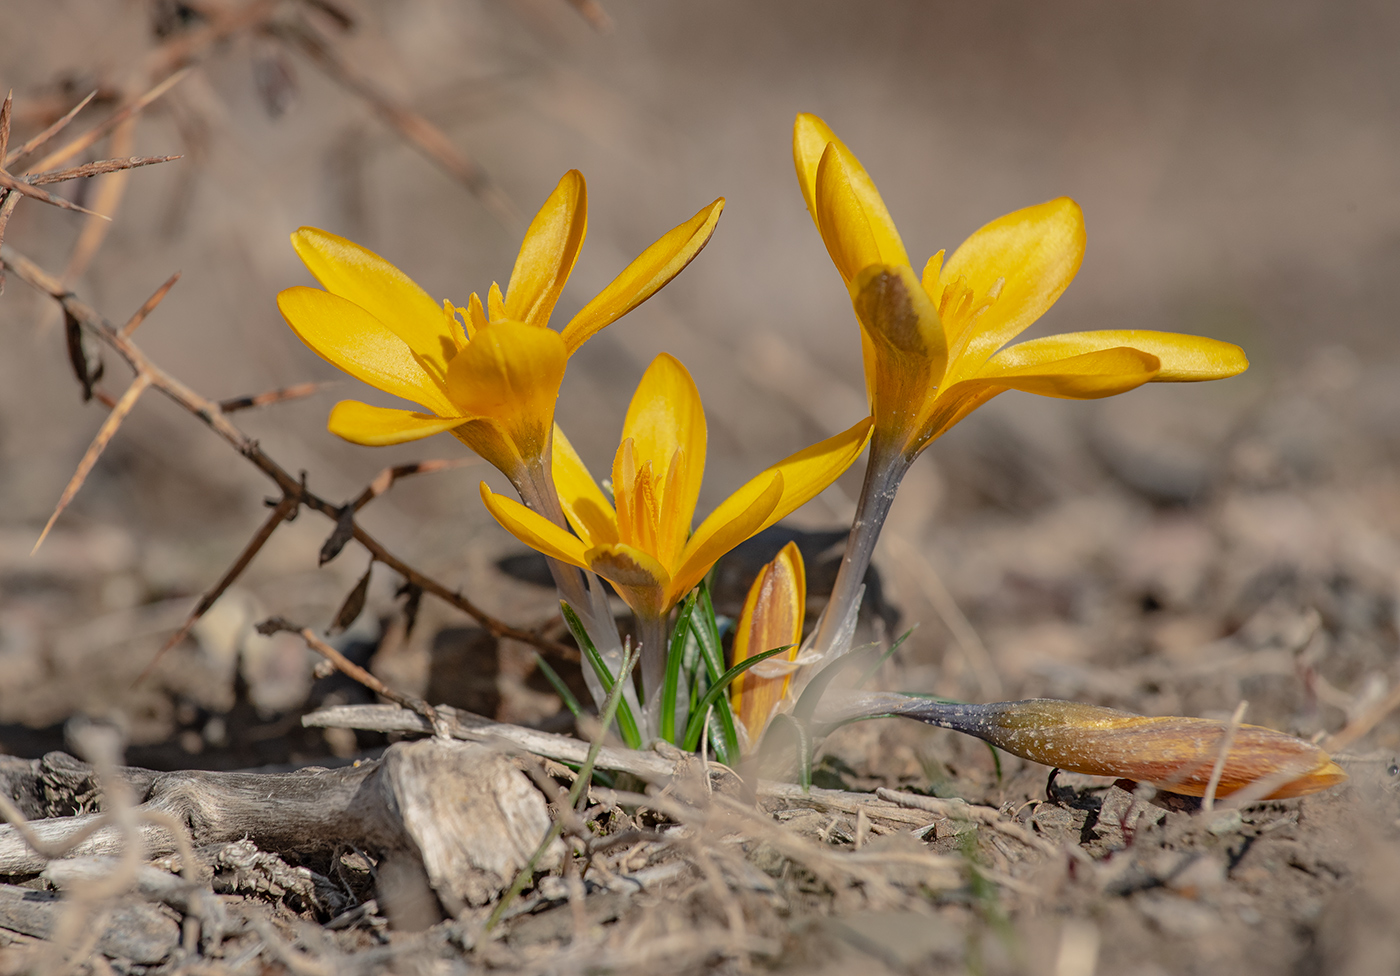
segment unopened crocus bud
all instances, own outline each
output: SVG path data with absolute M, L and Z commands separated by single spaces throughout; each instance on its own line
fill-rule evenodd
M 735 635 L 733 659 L 735 664 L 766 650 L 791 645 L 788 653 L 776 655 L 772 661 L 791 661 L 796 658 L 802 638 L 806 585 L 804 564 L 798 547 L 790 541 L 772 562 L 765 565 L 750 588 Z M 763 729 L 786 694 L 791 672 L 766 678 L 750 670 L 739 676 L 732 684 L 731 706 L 744 725 L 750 744 L 758 742 Z
M 1017 756 L 1072 772 L 1125 778 L 1150 784 L 1173 793 L 1202 797 L 1206 793 L 1228 723 L 1190 717 L 1146 717 L 1110 708 L 1057 700 L 1034 699 L 1014 702 L 963 704 L 924 700 L 912 701 L 889 711 L 975 736 Z M 1322 750 L 1301 739 L 1256 725 L 1238 725 L 1215 791 L 1221 797 L 1252 787 L 1261 794 L 1252 799 L 1281 799 L 1314 793 L 1346 781 L 1348 775 Z

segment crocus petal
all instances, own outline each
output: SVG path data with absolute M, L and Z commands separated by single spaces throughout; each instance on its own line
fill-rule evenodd
M 873 183 L 854 155 L 837 142 L 826 147 L 818 168 L 816 186 L 816 211 L 818 227 L 832 259 L 848 286 L 863 269 L 873 264 L 909 265 L 909 259 L 895 226 Z
M 408 344 L 362 307 L 344 298 L 318 289 L 300 286 L 284 290 L 278 296 L 278 306 L 288 324 L 310 348 L 333 365 L 376 388 L 422 405 L 439 414 L 456 415 L 460 413 L 451 403 L 440 380 L 428 372 Z
M 1249 364 L 1243 350 L 1234 344 L 1213 339 L 1184 334 L 1139 330 L 1107 330 L 1053 335 L 1016 344 L 997 354 L 993 359 L 1010 367 L 1045 363 L 1089 352 L 1116 347 L 1130 347 L 1156 356 L 1161 364 L 1153 382 L 1183 382 L 1219 379 L 1236 375 L 1247 369 Z
M 585 180 L 578 170 L 570 170 L 562 179 L 535 217 L 527 230 L 506 290 L 505 317 L 535 325 L 545 325 L 573 268 L 586 233 L 587 221 L 587 198 Z
M 443 417 L 412 411 L 379 407 L 352 400 L 338 402 L 332 409 L 328 422 L 330 432 L 354 443 L 369 446 L 382 446 L 407 442 L 427 437 L 456 427 L 470 419 L 463 417 Z
M 828 487 L 849 468 L 864 449 L 872 434 L 873 426 L 871 418 L 865 418 L 847 430 L 815 444 L 780 461 L 742 488 L 740 493 L 760 482 L 770 473 L 780 473 L 783 477 L 781 498 L 758 529 L 766 529 L 814 498 Z
M 467 312 L 464 318 L 468 340 L 480 329 L 487 325 L 489 320 L 483 304 L 478 294 L 473 292 L 470 296 Z
M 569 353 L 573 353 L 586 339 L 644 302 L 684 269 L 706 245 L 712 236 L 725 203 L 720 197 L 689 220 L 673 229 L 650 246 L 575 316 L 562 331 Z
M 1071 399 L 1095 399 L 1126 392 L 1154 378 L 1160 369 L 1160 360 L 1153 354 L 1125 346 L 1117 346 L 1046 362 L 1029 362 L 1024 365 L 1015 365 L 1016 357 L 1007 352 L 992 358 L 973 382 L 985 382 L 1046 396 Z
M 1082 211 L 1072 199 L 1060 198 L 1000 217 L 972 234 L 944 263 L 938 275 L 940 289 L 962 280 L 972 293 L 974 305 L 995 294 L 992 305 L 973 317 L 942 314 L 951 356 L 964 360 L 949 371 L 958 379 L 969 377 L 988 358 L 1042 315 L 1068 286 L 1080 267 L 1086 242 Z M 937 305 L 940 294 L 930 294 Z
M 1009 388 L 1056 398 L 1077 399 L 1096 399 L 1124 393 L 1154 379 L 1160 365 L 1156 356 L 1133 348 L 1114 347 L 1050 362 L 1015 366 L 1000 354 L 986 364 L 980 377 L 955 383 L 940 392 L 931 400 L 919 425 L 919 435 L 906 445 L 905 454 L 912 457 L 978 407 Z
M 873 377 L 868 384 L 876 426 L 883 430 L 912 429 L 925 401 L 942 380 L 947 357 L 944 333 L 936 310 L 911 268 L 906 265 L 872 265 L 863 270 L 852 284 L 853 306 L 870 346 Z
M 453 401 L 463 413 L 492 419 L 507 432 L 523 457 L 545 459 L 553 420 L 553 412 L 565 368 L 566 356 L 562 340 L 554 331 L 508 320 L 490 324 L 478 330 L 469 345 L 449 364 L 448 388 Z
M 706 455 L 707 427 L 699 392 L 687 368 L 671 355 L 663 353 L 655 358 L 644 374 L 631 401 L 623 426 L 622 440 L 631 439 L 637 467 L 651 460 L 655 476 L 665 479 L 676 451 L 683 451 L 686 459 L 684 477 L 664 502 L 669 519 L 689 529 L 699 497 Z M 614 486 L 620 485 L 619 475 L 614 473 Z
M 654 617 L 660 616 L 670 609 L 667 593 L 671 580 L 670 575 L 658 560 L 640 549 L 621 542 L 592 548 L 586 554 L 589 569 L 613 583 L 624 600 L 637 613 Z
M 675 603 L 697 584 L 721 556 L 762 529 L 770 515 L 783 497 L 783 475 L 774 471 L 769 471 L 748 483 L 732 495 L 704 520 L 686 544 L 681 565 L 673 575 L 667 603 Z
M 526 545 L 548 556 L 583 569 L 589 568 L 585 556 L 587 548 L 582 541 L 536 512 L 507 496 L 493 493 L 483 481 L 480 492 L 483 503 L 499 524 Z
M 553 433 L 552 466 L 554 483 L 566 518 L 587 545 L 594 546 L 619 542 L 617 516 L 612 504 L 593 478 L 557 423 Z
M 732 663 L 737 664 L 754 654 L 786 645 L 793 645 L 787 653 L 776 659 L 795 660 L 801 642 L 805 610 L 806 585 L 804 564 L 796 544 L 789 542 L 773 561 L 764 566 L 750 588 L 735 635 Z M 763 727 L 786 692 L 792 674 L 764 678 L 750 671 L 739 676 L 732 685 L 731 704 L 747 729 L 750 742 L 757 743 Z
M 844 144 L 821 118 L 811 113 L 799 113 L 795 120 L 793 136 L 793 156 L 798 179 L 808 210 L 820 230 L 820 225 L 817 221 L 816 190 L 818 168 L 828 145 L 833 143 L 846 148 Z
M 373 252 L 339 236 L 311 227 L 302 227 L 291 235 L 292 245 L 309 270 L 328 291 L 361 307 L 409 345 L 416 354 L 436 364 L 439 375 L 456 349 L 444 310 L 431 296 L 395 266 Z

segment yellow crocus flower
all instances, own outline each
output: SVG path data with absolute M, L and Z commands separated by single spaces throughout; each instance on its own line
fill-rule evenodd
M 871 178 L 854 155 L 820 118 L 806 113 L 796 117 L 793 158 L 806 203 L 832 259 L 849 290 L 861 326 L 867 388 L 876 426 L 873 449 L 909 459 L 981 404 L 1009 388 L 1059 398 L 1088 399 L 1117 395 L 1150 381 L 1195 381 L 1228 377 L 1247 369 L 1248 361 L 1239 346 L 1209 338 L 1141 330 L 1111 330 L 1061 334 L 1006 346 L 1051 306 L 1078 272 L 1085 246 L 1083 214 L 1073 199 L 1061 198 L 1006 215 L 979 229 L 946 260 L 940 250 L 916 276 L 895 226 Z
M 737 664 L 755 654 L 790 644 L 790 650 L 769 660 L 793 662 L 799 654 L 805 613 L 806 582 L 804 562 L 795 543 L 789 542 L 772 561 L 762 568 L 749 590 L 734 637 L 733 663 Z M 746 729 L 749 747 L 756 747 L 767 724 L 786 694 L 791 678 L 791 671 L 784 669 L 785 673 L 773 676 L 761 675 L 751 670 L 740 675 L 731 685 L 731 707 Z
M 830 485 L 857 458 L 869 437 L 869 419 L 775 464 L 741 487 L 691 531 L 703 476 L 707 434 L 703 406 L 691 375 L 677 359 L 663 352 L 648 367 L 631 402 L 612 469 L 612 502 L 598 485 L 561 431 L 555 430 L 553 467 L 556 487 L 566 515 L 577 535 L 572 535 L 505 496 L 493 494 L 483 481 L 481 491 L 487 507 L 502 525 L 527 544 L 562 561 L 592 571 L 614 583 L 623 598 L 637 613 L 661 617 L 694 587 L 725 552 L 788 515 Z
M 400 270 L 376 254 L 337 235 L 305 226 L 290 237 L 297 253 L 325 290 L 295 286 L 278 295 L 279 309 L 302 341 L 330 363 L 379 389 L 419 404 L 422 410 L 389 409 L 346 399 L 333 407 L 328 424 L 330 431 L 352 442 L 374 446 L 402 443 L 448 430 L 520 486 L 547 466 L 554 407 L 568 357 L 590 336 L 645 301 L 683 269 L 709 241 L 724 204 L 722 197 L 656 241 L 557 333 L 547 325 L 587 233 L 586 181 L 573 169 L 564 176 L 528 228 L 504 295 L 493 282 L 485 303 L 473 292 L 465 308 L 435 300 Z
M 553 432 L 553 473 L 558 495 L 574 535 L 506 496 L 492 493 L 483 481 L 482 500 L 500 524 L 526 544 L 550 557 L 607 578 L 637 615 L 642 641 L 642 669 L 645 688 L 659 687 L 659 662 L 664 661 L 664 617 L 727 551 L 791 513 L 833 483 L 862 452 L 872 429 L 868 417 L 848 430 L 778 462 L 741 487 L 691 531 L 703 475 L 707 437 L 704 410 L 695 383 L 681 362 L 663 353 L 648 367 L 629 406 L 611 473 L 612 501 L 600 488 L 560 430 Z

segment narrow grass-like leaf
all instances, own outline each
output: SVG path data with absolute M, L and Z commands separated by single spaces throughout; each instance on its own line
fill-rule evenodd
M 863 687 L 874 675 L 879 669 L 907 639 L 914 632 L 915 627 L 911 627 L 898 637 L 871 667 L 864 673 L 856 684 L 857 688 Z
M 791 714 L 781 713 L 772 717 L 762 747 L 767 748 L 772 736 L 780 729 L 790 730 L 795 740 L 794 745 L 798 759 L 799 783 L 804 791 L 810 791 L 812 779 L 813 755 L 812 740 L 806 725 L 796 720 Z
M 578 643 L 583 654 L 602 684 L 605 691 L 611 695 L 615 682 L 601 654 L 588 636 L 580 618 L 567 602 L 561 601 L 561 612 L 570 631 Z M 642 739 L 635 717 L 624 698 L 616 709 L 618 727 L 625 744 L 631 749 L 641 749 Z
M 713 685 L 725 671 L 721 635 L 710 595 L 710 579 L 705 579 L 698 588 L 697 606 L 698 614 L 692 614 L 692 629 L 699 643 L 713 691 Z M 715 716 L 718 720 L 723 747 L 716 749 L 718 761 L 729 765 L 738 758 L 740 752 L 736 725 L 727 695 L 713 699 Z M 703 714 L 707 706 L 697 703 L 691 710 L 692 722 L 697 713 Z
M 580 703 L 559 674 L 537 651 L 535 657 L 536 665 L 561 699 L 563 703 L 577 720 L 582 718 L 583 713 Z
M 660 738 L 676 744 L 676 715 L 680 676 L 687 643 L 690 633 L 690 624 L 697 599 L 697 591 L 693 591 L 681 607 L 670 639 L 660 705 Z
M 749 657 L 735 665 L 721 675 L 709 689 L 692 715 L 687 726 L 683 748 L 693 750 L 697 747 L 704 725 L 705 714 L 712 706 L 716 706 L 731 682 L 751 667 L 778 654 L 788 650 L 794 645 L 784 645 Z M 730 754 L 738 753 L 737 737 Z

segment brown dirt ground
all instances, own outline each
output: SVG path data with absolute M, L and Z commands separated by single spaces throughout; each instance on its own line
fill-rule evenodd
M 711 404 L 711 503 L 752 471 L 831 429 L 859 399 L 858 353 L 842 294 L 791 183 L 786 137 L 793 111 L 817 108 L 862 152 L 916 252 L 934 251 L 1004 210 L 1066 192 L 1085 203 L 1092 242 L 1084 270 L 1045 328 L 1172 328 L 1241 341 L 1256 364 L 1247 376 L 1211 387 L 1156 387 L 1093 405 L 1002 397 L 935 446 L 910 475 L 877 558 L 889 607 L 919 628 L 877 679 L 882 686 L 980 700 L 1047 695 L 1144 712 L 1227 718 L 1244 699 L 1248 721 L 1311 737 L 1337 731 L 1400 683 L 1400 383 L 1393 332 L 1400 196 L 1394 176 L 1397 13 L 1390 6 L 1250 3 L 1130 13 L 1082 3 L 1052 17 L 1036 4 L 714 5 L 712 10 L 604 2 L 617 31 L 599 38 L 562 2 L 414 3 L 352 6 L 362 25 L 347 41 L 359 61 L 474 152 L 527 212 L 569 165 L 587 171 L 596 214 L 567 315 L 647 241 L 723 191 L 731 203 L 714 244 L 669 292 L 586 347 L 572 365 L 564 402 L 587 458 L 605 458 L 634 380 L 657 350 L 682 356 Z M 598 888 L 575 909 L 546 883 L 498 941 L 467 952 L 445 931 L 404 937 L 372 914 L 347 931 L 306 934 L 307 906 L 266 887 L 227 896 L 319 952 L 354 952 L 366 965 L 452 972 L 469 962 L 506 971 L 739 971 L 1039 974 L 1374 974 L 1400 971 L 1400 719 L 1389 717 L 1338 756 L 1353 779 L 1330 793 L 1212 816 L 1140 802 L 1111 782 L 1049 772 L 947 732 L 891 721 L 848 727 L 825 744 L 817 785 L 864 792 L 886 786 L 995 806 L 1058 850 L 1054 855 L 984 828 L 866 836 L 855 817 L 788 804 L 767 811 L 793 836 L 888 854 L 882 884 L 830 874 L 743 822 L 694 829 L 721 867 L 727 902 L 693 869 L 638 895 Z M 192 420 L 162 402 L 141 404 L 37 557 L 27 551 L 99 419 L 79 404 L 52 309 L 12 279 L 0 305 L 0 752 L 29 757 L 65 747 L 64 723 L 75 714 L 108 718 L 125 730 L 128 763 L 156 768 L 256 768 L 343 760 L 382 748 L 383 736 L 301 729 L 298 717 L 321 704 L 370 700 L 345 679 L 318 679 L 297 639 L 252 635 L 251 623 L 273 613 L 324 626 L 366 565 L 353 547 L 322 569 L 314 557 L 330 525 L 309 512 L 284 528 L 198 630 L 137 687 L 133 679 L 261 520 L 267 485 Z M 271 296 L 303 279 L 284 237 L 298 223 L 319 223 L 379 247 L 430 288 L 458 299 L 508 275 L 517 237 L 303 62 L 292 61 L 299 103 L 289 117 L 271 118 L 254 82 L 277 57 L 268 39 L 239 37 L 220 48 L 138 131 L 137 153 L 187 152 L 187 170 L 137 172 L 105 248 L 74 290 L 119 321 L 177 266 L 186 277 L 139 335 L 158 362 L 214 398 L 332 376 L 277 319 Z M 507 720 L 561 731 L 573 727 L 524 647 L 495 641 L 430 599 L 404 639 L 396 578 L 376 573 L 366 611 L 338 645 L 396 687 Z M 15 87 L 21 139 L 90 88 L 113 83 L 154 44 L 152 5 L 17 0 L 0 11 L 0 85 Z M 473 468 L 406 482 L 366 511 L 366 523 L 394 549 L 513 623 L 548 619 L 553 596 L 496 568 L 515 549 L 478 509 Z M 331 497 L 352 497 L 383 465 L 455 453 L 455 441 L 373 452 L 332 441 L 322 425 L 332 399 L 360 395 L 344 382 L 331 393 L 239 417 L 268 450 Z M 25 204 L 5 241 L 52 268 L 62 266 L 80 224 Z M 835 527 L 859 484 L 849 477 L 802 517 L 807 530 Z M 931 851 L 981 867 L 954 885 L 930 885 L 914 856 Z M 675 844 L 632 845 L 614 863 L 631 872 L 665 868 Z M 977 638 L 958 640 L 938 611 L 946 587 Z M 335 867 L 363 884 L 367 864 Z

